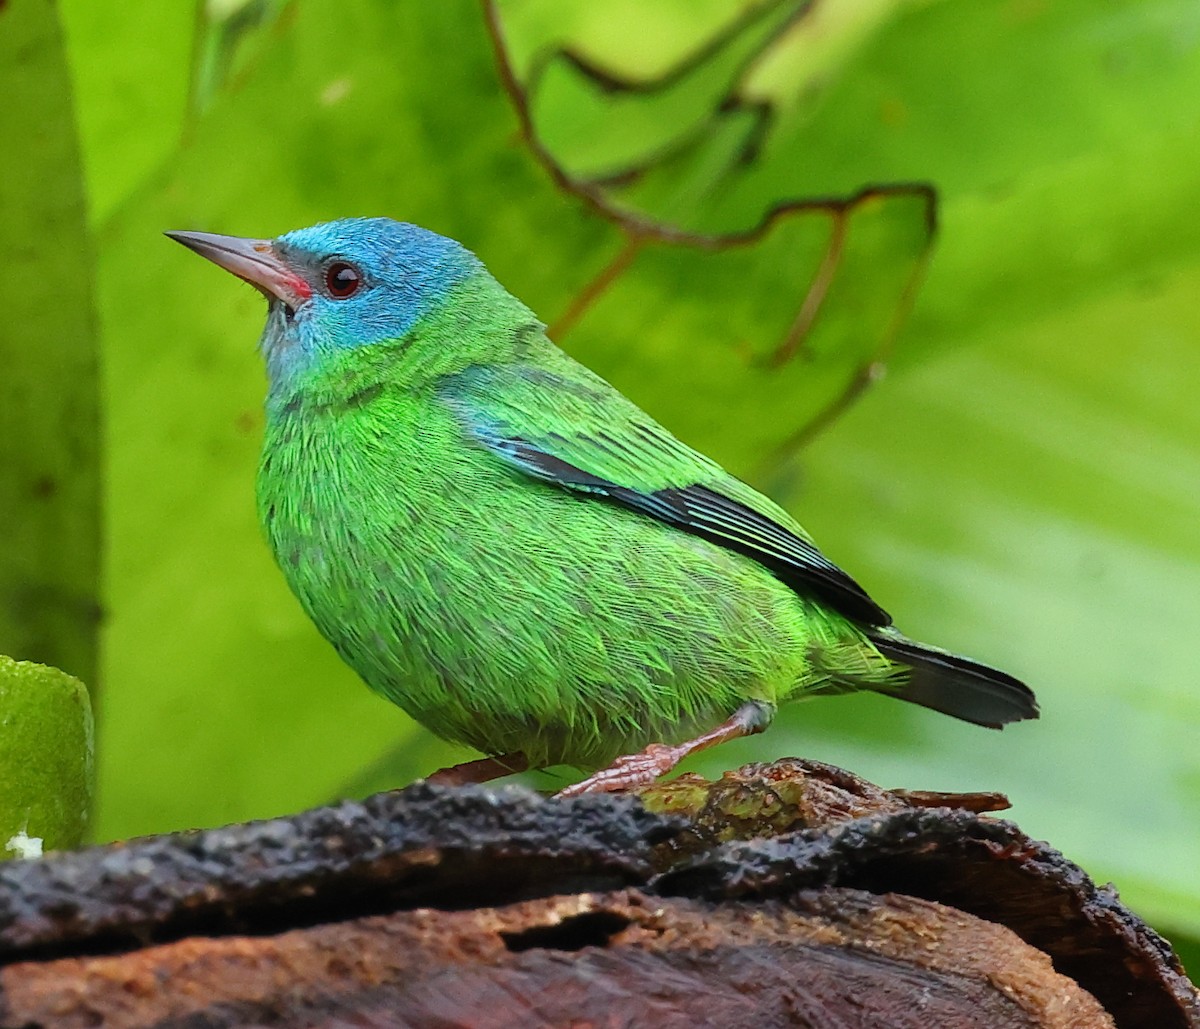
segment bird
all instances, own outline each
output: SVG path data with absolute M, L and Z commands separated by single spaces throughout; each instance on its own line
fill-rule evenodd
M 256 486 L 258 519 L 285 579 L 316 628 L 367 684 L 437 735 L 485 755 L 429 775 L 442 783 L 484 782 L 513 771 L 568 765 L 590 774 L 560 795 L 630 790 L 656 780 L 693 752 L 766 729 L 781 704 L 798 698 L 870 690 L 991 728 L 1039 716 L 1034 693 L 1004 671 L 905 637 L 861 586 L 822 553 L 799 523 L 776 503 L 673 435 L 625 395 L 551 342 L 544 324 L 461 243 L 414 224 L 376 217 L 333 220 L 264 240 L 184 230 L 165 234 L 257 288 L 269 302 L 260 347 L 266 368 L 265 430 Z

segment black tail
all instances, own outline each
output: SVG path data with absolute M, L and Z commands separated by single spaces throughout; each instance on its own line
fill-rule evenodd
M 1039 717 L 1039 709 L 1034 694 L 1024 683 L 1005 673 L 963 657 L 912 641 L 887 629 L 871 635 L 871 640 L 881 653 L 912 668 L 913 676 L 898 690 L 888 690 L 889 695 L 983 726 L 1000 729 L 1006 723 Z

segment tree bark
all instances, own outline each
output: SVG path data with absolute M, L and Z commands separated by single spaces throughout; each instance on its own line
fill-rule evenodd
M 712 784 L 691 775 L 632 795 L 550 800 L 523 790 L 416 786 L 283 819 L 148 839 L 0 866 L 0 1023 L 7 1025 L 586 1026 L 591 1025 L 885 1027 L 1200 1027 L 1200 1001 L 1167 944 L 1121 904 L 1111 887 L 1098 887 L 1061 855 L 986 812 L 999 798 L 884 791 L 840 770 L 810 761 L 743 768 Z

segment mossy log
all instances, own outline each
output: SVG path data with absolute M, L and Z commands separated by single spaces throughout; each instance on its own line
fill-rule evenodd
M 1200 1000 L 1166 942 L 1062 855 L 985 812 L 1000 805 L 995 795 L 945 795 L 882 790 L 843 771 L 808 761 L 741 768 L 713 784 L 690 775 L 632 796 L 601 796 L 562 801 L 518 789 L 415 787 L 276 820 L 140 840 L 0 866 L 0 1024 L 26 1026 L 613 1026 L 1010 1027 L 1200 1028 Z

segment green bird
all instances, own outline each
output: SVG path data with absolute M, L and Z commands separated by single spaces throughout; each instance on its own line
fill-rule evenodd
M 473 747 L 488 757 L 436 773 L 445 782 L 482 781 L 514 770 L 564 764 L 595 772 L 563 793 L 615 790 L 650 781 L 696 750 L 767 728 L 779 704 L 804 696 L 872 690 L 990 727 L 1037 716 L 1036 698 L 1024 684 L 1002 671 L 905 638 L 861 587 L 820 552 L 802 527 L 777 505 L 680 440 L 606 382 L 552 344 L 542 323 L 461 244 L 414 225 L 374 218 L 336 220 L 265 241 L 189 231 L 167 234 L 258 288 L 270 303 L 261 346 L 269 377 L 265 437 L 257 483 L 258 515 L 281 570 L 315 626 L 367 683 L 441 737 Z

